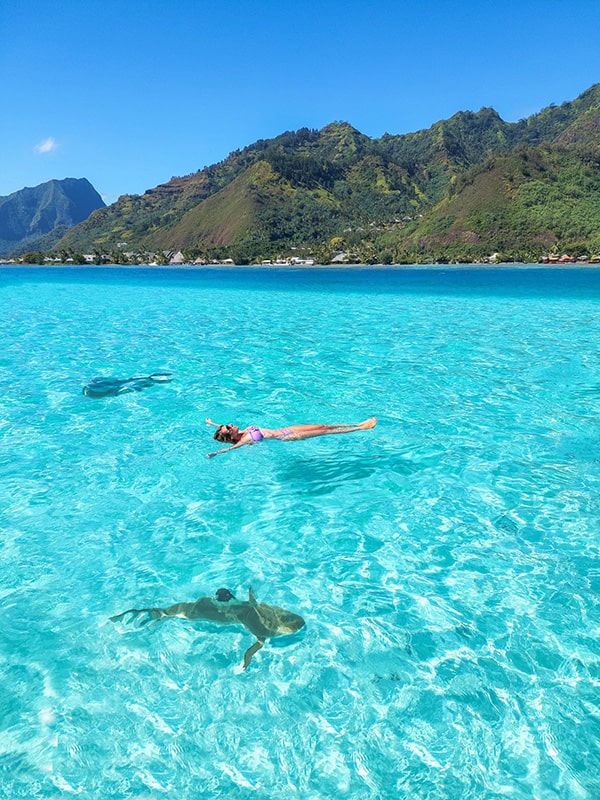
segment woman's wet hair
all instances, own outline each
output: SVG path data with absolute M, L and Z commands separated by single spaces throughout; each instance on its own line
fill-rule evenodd
M 228 429 L 227 431 L 227 426 L 221 425 L 217 430 L 213 436 L 214 439 L 220 442 L 226 443 L 231 442 L 231 438 Z

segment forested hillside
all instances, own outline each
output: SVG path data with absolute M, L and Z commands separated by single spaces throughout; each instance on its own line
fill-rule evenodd
M 466 260 L 484 258 L 496 251 L 511 258 L 535 259 L 552 249 L 588 252 L 600 250 L 600 87 L 599 83 L 571 102 L 547 108 L 529 118 L 515 123 L 505 123 L 493 109 L 458 113 L 424 131 L 371 139 L 345 122 L 332 123 L 321 130 L 303 129 L 258 142 L 231 154 L 222 162 L 148 190 L 142 196 L 125 196 L 66 233 L 58 247 L 110 254 L 119 243 L 129 251 L 183 250 L 189 257 L 230 258 L 240 263 L 274 257 L 309 256 L 325 261 L 342 252 L 347 258 L 361 261 Z

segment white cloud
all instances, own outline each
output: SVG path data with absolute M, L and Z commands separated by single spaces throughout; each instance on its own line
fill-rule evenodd
M 58 144 L 53 137 L 49 137 L 37 144 L 34 148 L 34 152 L 38 154 L 43 154 L 51 152 L 58 148 Z

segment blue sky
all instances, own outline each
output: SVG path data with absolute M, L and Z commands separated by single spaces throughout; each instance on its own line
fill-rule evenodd
M 254 141 L 301 127 L 320 128 L 334 120 L 345 120 L 369 136 L 406 133 L 424 128 L 459 111 L 493 107 L 507 121 L 517 121 L 551 104 L 571 100 L 600 79 L 600 62 L 597 55 L 600 14 L 599 0 L 462 0 L 345 0 L 295 0 L 0 0 L 0 196 L 55 178 L 87 177 L 109 203 L 124 193 L 140 193 L 175 176 L 189 174 Z

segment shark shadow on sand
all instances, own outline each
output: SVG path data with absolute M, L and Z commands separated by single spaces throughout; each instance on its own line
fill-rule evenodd
M 146 376 L 131 377 L 126 379 L 120 379 L 112 377 L 98 377 L 93 379 L 83 388 L 82 393 L 86 396 L 98 398 L 109 396 L 115 396 L 130 392 L 137 392 L 156 384 L 169 382 L 174 379 L 169 371 L 164 373 L 156 373 Z

